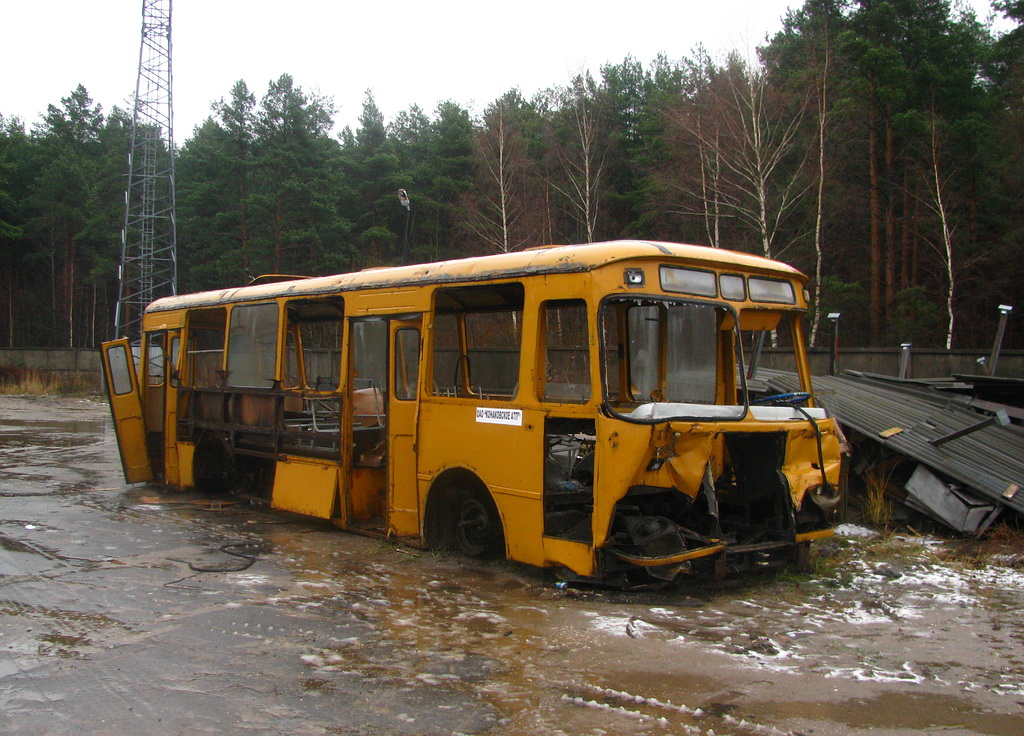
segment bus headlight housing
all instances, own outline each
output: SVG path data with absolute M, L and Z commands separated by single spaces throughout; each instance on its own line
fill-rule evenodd
M 825 513 L 829 513 L 835 510 L 841 499 L 841 494 L 838 489 L 830 484 L 822 483 L 815 486 L 810 487 L 807 491 L 814 503 Z

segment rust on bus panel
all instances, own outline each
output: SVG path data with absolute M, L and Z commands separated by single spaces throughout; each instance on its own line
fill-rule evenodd
M 283 281 L 159 299 L 146 310 L 142 345 L 105 345 L 105 369 L 127 479 L 236 495 L 280 509 L 329 520 L 343 529 L 471 555 L 503 557 L 556 571 L 562 578 L 634 587 L 663 584 L 691 577 L 805 563 L 809 542 L 827 535 L 838 498 L 839 442 L 835 421 L 815 405 L 803 337 L 806 277 L 787 265 L 741 253 L 670 243 L 620 241 L 576 246 L 552 246 L 507 254 Z M 745 382 L 744 355 L 769 330 L 791 345 L 800 391 L 772 396 L 756 392 Z

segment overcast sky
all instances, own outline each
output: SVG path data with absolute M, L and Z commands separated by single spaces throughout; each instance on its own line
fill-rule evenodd
M 452 0 L 380 2 L 327 0 L 173 0 L 173 50 L 175 137 L 180 146 L 209 114 L 211 104 L 228 95 L 235 81 L 243 78 L 259 99 L 270 81 L 287 72 L 305 90 L 333 98 L 338 128 L 356 126 L 366 89 L 371 89 L 386 121 L 415 103 L 430 114 L 441 100 L 451 99 L 476 113 L 507 90 L 517 87 L 528 97 L 542 89 L 564 83 L 585 68 L 597 73 L 601 64 L 621 62 L 628 54 L 646 65 L 660 52 L 679 60 L 700 43 L 716 56 L 731 48 L 747 52 L 779 29 L 787 7 L 803 5 L 791 0 L 634 0 L 616 3 L 570 0 Z M 106 111 L 116 105 L 128 109 L 136 84 L 142 14 L 142 0 L 0 0 L 0 115 L 34 125 L 50 104 L 59 104 L 80 82 Z M 988 0 L 971 0 L 984 19 L 988 12 Z

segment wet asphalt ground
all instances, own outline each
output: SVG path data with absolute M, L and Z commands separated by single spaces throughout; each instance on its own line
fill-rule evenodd
M 558 589 L 545 573 L 503 563 L 479 563 L 417 551 L 344 533 L 314 521 L 151 487 L 123 485 L 108 408 L 99 400 L 0 396 L 0 734 L 345 734 L 374 736 L 453 734 L 638 736 L 642 734 L 1024 734 L 1024 574 L 1008 568 L 972 569 L 937 564 L 931 555 L 876 559 L 876 547 L 855 564 L 822 577 L 749 580 L 727 586 L 642 593 Z

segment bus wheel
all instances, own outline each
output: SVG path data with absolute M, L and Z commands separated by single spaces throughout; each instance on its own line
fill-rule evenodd
M 494 557 L 503 552 L 504 542 L 500 520 L 495 506 L 490 497 L 477 493 L 468 493 L 461 501 L 458 507 L 458 516 L 456 526 L 456 538 L 460 551 L 471 557 Z
M 498 510 L 486 488 L 476 477 L 465 471 L 453 470 L 441 477 L 429 494 L 424 514 L 423 542 L 430 548 L 437 550 L 456 550 L 470 557 L 484 558 L 504 556 L 505 540 Z

